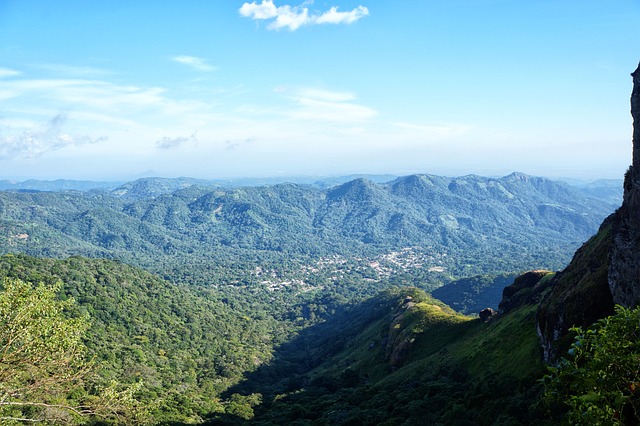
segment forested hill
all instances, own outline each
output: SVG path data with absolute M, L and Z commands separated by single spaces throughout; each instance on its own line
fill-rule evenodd
M 386 419 L 389 424 L 498 424 L 534 424 L 545 417 L 540 407 L 528 409 L 539 397 L 540 384 L 535 381 L 543 371 L 533 319 L 534 306 L 524 305 L 498 320 L 487 323 L 460 314 L 416 288 L 392 288 L 360 301 L 349 301 L 339 293 L 319 292 L 258 291 L 236 287 L 210 288 L 172 284 L 138 268 L 110 260 L 73 257 L 63 260 L 35 258 L 23 255 L 0 255 L 0 284 L 5 277 L 49 285 L 61 280 L 56 296 L 62 300 L 76 299 L 64 312 L 69 319 L 87 313 L 90 326 L 83 338 L 87 359 L 91 359 L 97 385 L 114 382 L 137 389 L 132 396 L 140 413 L 122 415 L 113 423 L 93 423 L 93 418 L 86 424 L 244 424 L 253 418 L 256 424 L 377 424 Z M 72 402 L 91 390 L 81 387 L 65 397 Z M 33 410 L 25 416 L 37 416 L 39 411 Z
M 498 179 L 475 176 L 451 178 L 428 175 L 415 175 L 399 178 L 387 183 L 377 183 L 361 178 L 328 189 L 294 184 L 228 189 L 203 187 L 186 180 L 160 184 L 154 181 L 123 186 L 111 191 L 0 192 L 0 251 L 59 257 L 74 255 L 116 258 L 143 266 L 169 258 L 225 258 L 233 250 L 289 256 L 302 255 L 320 256 L 338 254 L 378 254 L 413 246 L 437 256 L 449 256 L 448 267 L 455 268 L 472 260 L 506 259 L 509 264 L 497 265 L 496 271 L 527 269 L 533 267 L 559 268 L 569 260 L 570 254 L 596 231 L 600 222 L 617 207 L 613 203 L 586 196 L 568 184 L 515 173 Z

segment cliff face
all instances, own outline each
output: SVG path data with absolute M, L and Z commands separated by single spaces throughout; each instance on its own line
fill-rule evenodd
M 640 303 L 640 88 L 640 64 L 637 70 L 632 74 L 634 87 L 631 98 L 631 112 L 634 124 L 633 139 L 633 162 L 625 177 L 623 205 L 617 211 L 604 221 L 598 233 L 578 250 L 569 266 L 554 277 L 540 305 L 536 315 L 536 325 L 544 351 L 545 362 L 553 362 L 569 347 L 568 330 L 573 326 L 588 326 L 604 316 L 612 315 L 615 303 L 628 307 L 634 307 Z
M 640 240 L 640 67 L 632 74 L 634 86 L 631 98 L 631 112 L 634 124 L 633 139 L 633 159 L 632 164 L 625 177 L 623 206 L 617 212 L 613 230 L 613 244 L 610 259 L 608 278 L 609 287 L 615 303 L 629 307 L 635 307 L 640 300 Z
M 554 363 L 560 355 L 570 346 L 569 329 L 574 326 L 588 326 L 599 319 L 614 313 L 614 305 L 607 281 L 607 276 L 609 265 L 608 259 L 612 243 L 611 232 L 613 215 L 603 223 L 598 233 L 582 246 L 576 253 L 570 264 L 565 269 L 554 276 L 549 285 L 536 313 L 536 325 L 543 349 L 545 362 Z

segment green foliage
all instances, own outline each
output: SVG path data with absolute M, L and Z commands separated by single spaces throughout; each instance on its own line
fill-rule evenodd
M 326 360 L 292 380 L 274 396 L 274 387 L 262 386 L 251 391 L 266 391 L 263 404 L 255 409 L 253 424 L 267 425 L 282 424 L 374 424 L 407 425 L 435 424 L 488 425 L 546 424 L 545 413 L 536 403 L 540 396 L 541 386 L 535 382 L 542 372 L 531 306 L 514 311 L 503 317 L 488 323 L 462 316 L 426 295 L 414 292 L 411 302 L 406 298 L 407 288 L 386 294 L 388 304 L 366 323 L 357 327 L 358 331 L 334 354 L 325 354 Z M 518 341 L 525 334 L 525 349 L 518 352 Z M 396 349 L 407 350 L 403 358 L 395 357 Z M 343 323 L 346 332 L 350 332 L 350 323 Z
M 75 302 L 70 298 L 60 302 L 55 295 L 63 285 L 59 282 L 51 286 L 39 285 L 35 287 L 21 280 L 4 278 L 0 297 L 0 420 L 2 424 L 20 424 L 33 422 L 56 423 L 73 423 L 84 422 L 91 416 L 100 418 L 104 421 L 133 424 L 145 420 L 144 410 L 137 409 L 133 396 L 137 387 L 122 387 L 115 381 L 104 387 L 100 387 L 95 376 L 96 365 L 87 359 L 85 346 L 81 340 L 89 327 L 87 315 L 69 316 L 68 312 L 74 310 Z
M 236 393 L 236 394 L 231 395 L 225 406 L 225 413 L 229 415 L 238 417 L 245 420 L 251 420 L 254 416 L 253 406 L 254 407 L 262 402 L 262 394 L 253 394 L 246 396 L 241 395 Z
M 572 329 L 576 336 L 567 357 L 562 359 L 556 367 L 550 367 L 548 375 L 544 377 L 545 393 L 548 400 L 559 405 L 566 411 L 565 423 L 572 424 L 631 425 L 640 423 L 640 308 L 631 309 L 617 306 L 615 315 L 601 319 L 588 329 L 577 327 Z
M 148 180 L 135 182 L 112 192 L 0 193 L 0 253 L 21 252 L 39 256 L 62 257 L 73 255 L 114 258 L 163 273 L 182 268 L 183 263 L 217 262 L 229 263 L 231 258 L 276 258 L 280 261 L 296 258 L 334 255 L 377 255 L 410 246 L 419 246 L 432 255 L 447 255 L 445 268 L 455 277 L 537 268 L 557 269 L 566 263 L 576 247 L 593 233 L 600 222 L 613 208 L 610 204 L 584 197 L 566 185 L 542 179 L 513 175 L 498 179 L 471 176 L 456 178 L 417 175 L 400 178 L 383 185 L 360 179 L 326 190 L 308 186 L 288 184 L 250 188 L 216 189 L 195 186 L 191 181 Z
M 547 295 L 542 299 L 537 314 L 537 321 L 545 352 L 545 358 L 547 362 L 555 362 L 561 354 L 568 350 L 571 343 L 570 326 L 589 326 L 599 319 L 614 314 L 614 304 L 608 282 L 609 258 L 612 249 L 613 239 L 611 216 L 602 225 L 597 233 L 577 250 L 570 264 L 560 273 L 551 279 Z
M 536 374 L 529 358 L 538 355 L 527 346 L 519 352 L 516 339 L 535 337 L 531 311 L 518 311 L 488 324 L 462 316 L 418 288 L 391 288 L 380 293 L 357 268 L 345 268 L 345 274 L 321 292 L 293 286 L 271 291 L 253 282 L 207 288 L 172 284 L 139 269 L 118 262 L 74 257 L 65 260 L 39 259 L 21 255 L 0 256 L 0 275 L 43 283 L 65 282 L 58 290 L 58 300 L 77 299 L 63 313 L 66 318 L 78 318 L 88 313 L 93 320 L 83 342 L 100 369 L 97 380 L 103 392 L 92 391 L 82 395 L 114 394 L 143 410 L 127 412 L 129 423 L 145 421 L 147 414 L 156 422 L 251 422 L 259 424 L 317 421 L 321 423 L 351 424 L 362 420 L 374 424 L 382 418 L 395 425 L 410 412 L 408 424 L 419 424 L 423 419 L 465 424 L 476 418 L 503 418 L 505 424 L 522 417 L 521 408 L 535 400 L 538 388 L 531 386 L 530 377 Z M 124 385 L 110 386 L 112 379 Z M 497 392 L 493 386 L 510 391 Z
M 123 186 L 114 192 L 0 193 L 0 253 L 19 252 L 66 260 L 38 259 L 22 255 L 6 255 L 0 258 L 0 275 L 50 285 L 61 280 L 57 301 L 76 300 L 61 312 L 68 321 L 91 316 L 91 325 L 81 342 L 99 370 L 94 389 L 83 393 L 86 400 L 107 394 L 145 408 L 155 421 L 197 423 L 205 419 L 260 422 L 305 420 L 334 424 L 422 422 L 469 423 L 479 417 L 505 424 L 520 419 L 539 388 L 526 388 L 538 370 L 536 339 L 531 306 L 487 324 L 464 317 L 424 293 L 458 277 L 476 276 L 460 284 L 470 289 L 455 308 L 473 310 L 474 300 L 486 295 L 495 301 L 502 280 L 494 275 L 534 267 L 560 268 L 580 241 L 585 240 L 612 206 L 582 197 L 564 185 L 516 174 L 504 178 L 410 176 L 380 185 L 361 178 L 326 190 L 293 184 L 231 189 L 197 187 L 195 181 L 150 179 Z M 144 410 L 137 414 L 129 410 L 130 421 L 144 421 Z M 87 260 L 76 255 L 120 260 Z M 119 262 L 145 267 L 146 272 Z M 496 393 L 492 386 L 510 390 Z
M 201 421 L 206 415 L 223 409 L 219 400 L 220 393 L 239 380 L 244 372 L 249 371 L 269 359 L 272 346 L 286 335 L 286 328 L 240 298 L 231 306 L 210 290 L 171 284 L 139 269 L 108 260 L 92 260 L 75 257 L 64 260 L 38 259 L 25 256 L 6 255 L 0 258 L 0 275 L 47 283 L 64 282 L 55 289 L 66 309 L 60 314 L 77 322 L 87 314 L 92 318 L 90 327 L 81 339 L 88 355 L 93 357 L 98 375 L 97 384 L 106 391 L 118 393 L 130 386 L 138 386 L 134 399 L 150 413 L 156 421 Z M 110 385 L 114 380 L 125 387 Z M 38 325 L 36 318 L 26 320 Z M 70 303 L 73 297 L 78 304 Z
M 85 349 L 80 338 L 89 326 L 86 317 L 64 319 L 63 312 L 73 305 L 72 299 L 62 302 L 57 301 L 55 295 L 60 286 L 48 287 L 40 285 L 34 289 L 29 284 L 17 279 L 5 279 L 0 297 L 0 417 L 3 422 L 18 421 L 23 418 L 38 420 L 52 420 L 58 417 L 62 420 L 72 421 L 85 410 L 81 407 L 74 407 L 72 402 L 67 400 L 68 395 L 76 391 L 82 391 L 88 368 L 84 358 Z
M 539 338 L 536 332 L 535 315 L 537 305 L 525 305 L 501 316 L 495 321 L 484 324 L 480 320 L 474 321 L 474 328 L 454 350 L 452 355 L 453 359 L 459 359 L 461 364 L 465 365 L 469 372 L 475 375 L 490 374 L 500 377 L 509 377 L 519 380 L 525 380 L 541 376 L 544 372 Z

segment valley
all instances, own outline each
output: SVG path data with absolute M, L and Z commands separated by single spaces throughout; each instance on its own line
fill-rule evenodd
M 147 179 L 109 189 L 0 191 L 0 276 L 31 283 L 62 284 L 59 297 L 73 297 L 78 307 L 66 315 L 87 314 L 92 324 L 84 339 L 88 356 L 97 360 L 97 384 L 113 380 L 124 390 L 137 387 L 127 412 L 109 421 L 151 423 L 270 424 L 274 412 L 287 414 L 287 423 L 298 421 L 348 425 L 351 418 L 388 418 L 391 424 L 401 423 L 396 412 L 407 410 L 416 421 L 428 410 L 435 419 L 456 416 L 454 407 L 470 395 L 452 390 L 453 382 L 465 387 L 494 374 L 496 386 L 512 382 L 532 389 L 516 397 L 523 404 L 542 390 L 530 382 L 542 364 L 520 371 L 515 366 L 537 360 L 537 337 L 533 334 L 522 359 L 502 360 L 491 369 L 478 363 L 488 341 L 502 339 L 532 320 L 532 305 L 523 304 L 510 322 L 479 324 L 476 314 L 486 307 L 498 308 L 503 290 L 520 273 L 532 267 L 559 270 L 583 240 L 587 239 L 615 206 L 607 197 L 596 198 L 566 184 L 517 173 L 498 179 L 473 176 L 453 178 L 417 174 L 378 184 L 361 178 L 327 188 L 289 184 L 259 187 L 215 188 L 185 180 Z M 447 394 L 415 411 L 412 392 L 433 393 L 432 386 L 445 386 Z M 354 388 L 371 397 L 395 400 L 392 412 L 353 399 Z M 337 401 L 350 401 L 351 406 L 326 415 Z M 471 411 L 464 416 L 492 418 L 500 413 Z M 411 375 L 422 378 L 406 389 Z M 530 418 L 545 420 L 542 412 Z M 428 294 L 444 299 L 448 306 Z
M 640 67 L 637 62 L 639 2 L 567 1 L 316 1 L 312 0 L 162 1 L 0 0 L 0 426 L 475 426 L 640 426 Z

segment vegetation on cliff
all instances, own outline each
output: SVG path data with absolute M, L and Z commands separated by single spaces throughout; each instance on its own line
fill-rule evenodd
M 552 404 L 556 404 L 559 413 L 567 412 L 564 420 L 569 424 L 591 424 L 624 425 L 637 424 L 640 419 L 640 374 L 638 367 L 640 363 L 640 308 L 631 309 L 617 306 L 615 314 L 601 319 L 589 328 L 576 327 L 572 329 L 576 336 L 567 355 L 555 366 L 549 367 L 549 374 L 544 377 L 546 399 Z

